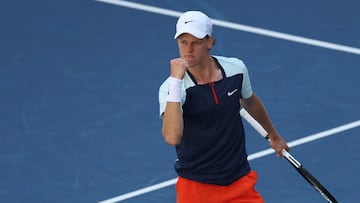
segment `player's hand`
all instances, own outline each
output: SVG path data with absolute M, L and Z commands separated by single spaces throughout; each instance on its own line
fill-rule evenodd
M 186 71 L 188 67 L 188 63 L 184 59 L 180 58 L 174 58 L 176 59 L 172 59 L 170 62 L 171 76 L 178 79 L 183 79 Z
M 279 134 L 275 133 L 271 135 L 269 135 L 270 139 L 270 146 L 275 150 L 276 154 L 278 157 L 282 157 L 282 150 L 290 151 L 288 150 L 290 149 L 286 142 Z

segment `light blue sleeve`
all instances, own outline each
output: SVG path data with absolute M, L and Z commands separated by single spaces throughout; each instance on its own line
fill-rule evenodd
M 166 101 L 168 93 L 168 89 L 167 80 L 165 80 L 162 84 L 159 89 L 159 99 L 160 115 L 161 119 L 162 118 L 163 114 L 165 110 L 167 101 Z
M 252 96 L 253 93 L 251 84 L 250 79 L 247 68 L 246 68 L 245 64 L 241 63 L 243 64 L 243 81 L 241 94 L 242 94 L 243 99 L 246 99 Z

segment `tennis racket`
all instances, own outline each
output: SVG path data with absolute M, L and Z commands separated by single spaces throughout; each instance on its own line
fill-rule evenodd
M 290 153 L 283 149 L 282 153 L 283 155 L 287 160 L 305 179 L 312 187 L 316 190 L 330 203 L 337 203 L 337 201 L 334 197 L 317 179 L 308 171 L 303 167 L 301 163 L 294 158 Z M 240 109 L 240 115 L 260 134 L 266 139 L 269 140 L 268 134 L 264 128 L 244 109 Z

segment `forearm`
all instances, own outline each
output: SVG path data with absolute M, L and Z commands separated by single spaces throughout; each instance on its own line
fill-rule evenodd
M 183 114 L 181 106 L 182 96 L 183 79 L 186 71 L 188 67 L 188 63 L 183 59 L 177 58 L 170 61 L 170 67 L 171 73 L 169 78 L 167 82 L 168 84 L 168 92 L 167 101 L 163 117 L 163 122 L 162 133 L 166 142 L 171 145 L 178 145 L 181 141 L 182 136 L 183 132 Z
M 260 99 L 254 94 L 250 97 L 250 98 L 245 100 L 241 100 L 241 103 L 244 108 L 259 122 L 268 133 L 269 138 L 271 147 L 274 149 L 278 157 L 282 157 L 282 150 L 284 149 L 288 151 L 289 151 L 289 148 L 285 141 L 279 134 L 276 130 L 269 117 Z
M 183 132 L 183 113 L 179 102 L 168 102 L 166 106 L 165 111 L 163 117 L 163 122 L 162 133 L 166 142 L 167 143 L 171 145 L 178 145 L 181 141 L 182 136 Z
M 274 126 L 272 123 L 270 118 L 264 106 L 261 101 L 255 93 L 249 98 L 249 99 L 241 101 L 241 105 L 261 124 L 268 133 L 270 137 L 274 135 L 278 135 Z

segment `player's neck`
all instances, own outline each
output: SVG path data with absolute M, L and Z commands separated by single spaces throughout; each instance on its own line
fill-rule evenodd
M 194 67 L 189 67 L 189 70 L 191 73 L 195 78 L 198 84 L 205 84 L 217 81 L 221 79 L 222 79 L 222 75 L 221 71 L 218 67 L 216 63 L 210 55 L 208 58 L 204 60 L 204 62 Z

